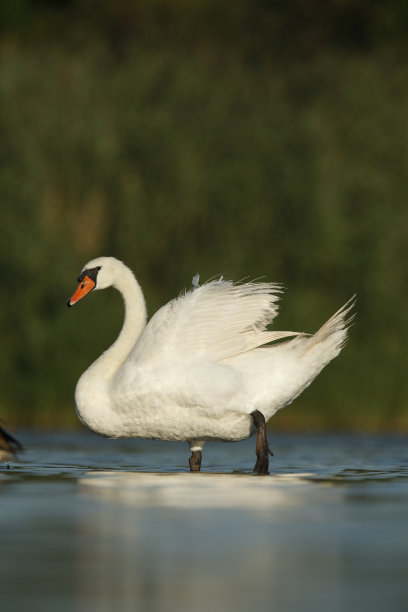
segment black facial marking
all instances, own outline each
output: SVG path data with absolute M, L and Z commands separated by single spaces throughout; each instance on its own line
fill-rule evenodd
M 84 279 L 86 275 L 88 277 L 96 283 L 98 273 L 101 268 L 101 266 L 100 266 L 93 268 L 84 270 L 77 279 L 78 283 L 81 283 Z

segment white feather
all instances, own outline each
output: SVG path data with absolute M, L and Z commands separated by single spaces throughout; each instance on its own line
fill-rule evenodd
M 198 273 L 196 274 L 195 274 L 192 280 L 192 282 L 193 288 L 197 289 L 200 285 L 199 284 L 200 274 Z
M 220 361 L 278 339 L 299 334 L 296 332 L 266 332 L 266 326 L 272 322 L 278 311 L 278 295 L 282 290 L 279 284 L 267 283 L 251 283 L 235 284 L 230 281 L 212 281 L 184 294 L 161 308 L 152 318 L 138 340 L 131 357 L 135 360 L 158 356 L 168 358 L 175 355 L 187 358 L 204 355 L 216 361 Z

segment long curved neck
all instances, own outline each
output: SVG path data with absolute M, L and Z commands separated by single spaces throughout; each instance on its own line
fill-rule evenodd
M 125 305 L 125 315 L 122 329 L 116 341 L 83 373 L 78 382 L 75 393 L 75 400 L 77 413 L 82 422 L 95 432 L 110 437 L 117 437 L 120 426 L 117 413 L 112 409 L 111 386 L 114 377 L 130 353 L 146 324 L 146 310 L 144 298 L 141 289 L 132 272 L 122 264 L 120 268 L 115 275 L 114 287 L 122 294 Z
M 117 339 L 109 349 L 107 349 L 91 367 L 94 371 L 98 369 L 98 374 L 102 376 L 106 380 L 111 379 L 125 360 L 134 346 L 145 326 L 147 316 L 145 303 L 142 291 L 132 272 L 128 268 L 124 266 L 120 276 L 115 282 L 113 286 L 121 293 L 124 300 L 125 310 L 124 322 L 120 333 Z

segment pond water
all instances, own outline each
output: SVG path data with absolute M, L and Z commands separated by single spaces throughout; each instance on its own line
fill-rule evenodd
M 259 611 L 401 612 L 408 609 L 408 437 L 394 437 L 268 434 L 274 454 L 269 477 L 252 476 L 255 439 L 235 444 L 208 444 L 204 450 L 201 474 L 188 474 L 188 445 L 134 440 L 107 440 L 87 433 L 57 434 L 24 432 L 19 436 L 26 450 L 9 470 L 0 468 L 0 576 L 1 610 L 17 612 L 81 611 L 202 612 L 211 610 L 242 612 Z

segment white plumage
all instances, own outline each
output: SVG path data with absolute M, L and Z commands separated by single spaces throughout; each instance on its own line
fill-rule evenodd
M 260 282 L 236 284 L 220 279 L 199 286 L 195 277 L 194 288 L 162 307 L 146 325 L 146 308 L 140 287 L 131 271 L 121 262 L 109 256 L 90 261 L 83 269 L 78 290 L 67 304 L 72 305 L 92 288 L 101 289 L 112 285 L 121 292 L 125 303 L 125 318 L 122 330 L 117 340 L 80 378 L 75 394 L 77 412 L 83 423 L 98 433 L 111 437 L 141 437 L 153 439 L 189 441 L 191 450 L 201 450 L 205 440 L 241 441 L 256 432 L 251 413 L 259 411 L 267 420 L 279 409 L 291 402 L 311 383 L 325 365 L 338 355 L 347 338 L 348 314 L 354 304 L 350 301 L 326 322 L 317 333 L 311 336 L 294 332 L 269 331 L 265 328 L 276 318 L 278 297 L 282 290 L 278 284 Z M 267 346 L 269 342 L 289 338 L 293 339 Z M 95 280 L 87 285 L 89 275 Z

